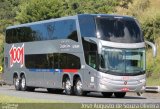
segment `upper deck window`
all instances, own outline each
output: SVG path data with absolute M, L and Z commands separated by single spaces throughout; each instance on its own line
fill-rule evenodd
M 23 42 L 40 41 L 48 40 L 63 39 L 70 39 L 75 41 L 78 42 L 77 30 L 76 25 L 76 21 L 71 19 L 67 19 L 69 20 L 54 21 L 54 22 L 43 23 L 28 25 L 20 27 L 10 29 L 6 30 L 6 42 L 9 43 L 19 43 Z
M 85 15 L 81 15 L 78 17 L 79 21 L 81 36 L 84 37 L 96 37 L 96 29 L 95 20 L 93 16 Z
M 142 42 L 144 41 L 141 30 L 140 29 L 138 24 L 134 19 L 130 18 L 116 17 L 118 18 L 114 17 L 98 17 L 96 18 L 97 32 L 98 37 L 97 35 L 97 37 L 103 40 L 115 42 L 122 43 L 137 43 Z

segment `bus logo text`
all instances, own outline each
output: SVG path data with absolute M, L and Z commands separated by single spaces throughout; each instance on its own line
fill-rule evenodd
M 10 67 L 13 67 L 13 64 L 16 63 L 20 63 L 20 67 L 23 67 L 24 63 L 24 44 L 20 47 L 14 47 L 14 44 L 13 44 L 9 52 L 10 56 Z

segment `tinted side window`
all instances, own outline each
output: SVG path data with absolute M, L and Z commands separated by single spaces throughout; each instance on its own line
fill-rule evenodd
M 63 53 L 61 54 L 56 53 L 54 54 L 39 54 L 29 55 L 25 55 L 25 62 L 26 68 L 33 69 L 31 68 L 42 69 L 53 69 L 51 68 L 56 69 L 80 69 L 81 64 L 80 63 L 80 58 L 74 55 L 70 54 Z
M 12 29 L 8 29 L 7 31 L 6 29 L 6 38 L 5 39 L 7 43 L 12 43 Z
M 74 55 L 68 54 L 67 58 L 67 62 L 68 68 L 73 69 L 80 69 L 81 65 L 80 62 L 80 58 Z
M 49 56 L 51 55 L 43 54 L 37 54 L 35 55 L 25 55 L 25 64 L 27 68 L 32 68 L 30 69 L 34 68 L 45 69 L 53 68 L 53 63 L 52 65 L 53 57 Z
M 65 54 L 60 54 L 59 57 L 59 68 L 62 69 L 67 69 L 68 65 L 67 64 L 67 55 Z
M 79 21 L 81 36 L 84 37 L 96 37 L 96 27 L 95 20 L 93 16 L 83 15 L 79 15 L 78 17 Z
M 59 67 L 59 54 L 57 52 L 55 55 L 54 53 L 54 58 L 53 62 L 54 62 L 53 68 L 58 69 Z
M 37 41 L 47 40 L 62 39 L 71 39 L 78 42 L 78 38 L 77 33 L 76 24 L 75 20 L 61 20 L 63 21 L 58 21 L 46 23 L 37 24 L 29 26 L 16 28 L 10 29 L 9 28 L 6 32 L 6 42 L 9 43 L 18 43 L 22 42 Z
M 54 27 L 53 30 L 54 28 L 52 35 L 52 37 L 55 37 L 57 39 L 71 39 L 75 41 L 78 41 L 77 31 L 76 27 L 76 23 L 75 20 L 63 20 L 65 21 L 61 21 L 53 22 L 52 26 Z
M 97 46 L 96 44 L 83 40 L 85 39 L 83 37 L 82 40 L 84 51 L 85 58 L 86 64 L 87 64 L 95 69 L 99 68 L 98 67 L 98 62 L 99 64 L 98 59 L 98 53 L 97 49 L 98 51 Z
M 70 54 L 63 53 L 59 55 L 59 60 L 60 64 L 59 62 L 60 66 L 60 69 L 80 69 L 81 64 L 80 63 L 80 58 L 74 55 Z
M 6 42 L 9 43 L 13 43 L 18 42 L 17 31 L 17 29 L 10 29 L 6 31 Z
M 35 40 L 35 37 L 32 36 L 35 34 L 33 32 L 32 30 L 31 27 L 21 27 L 21 32 L 23 32 L 21 33 L 22 34 L 21 37 L 22 37 L 20 42 L 29 42 L 29 41 L 32 41 Z M 22 33 L 23 33 L 23 34 Z

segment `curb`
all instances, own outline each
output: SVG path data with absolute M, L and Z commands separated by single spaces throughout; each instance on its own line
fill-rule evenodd
M 160 93 L 160 86 L 146 86 L 145 91 L 146 92 L 147 92 Z

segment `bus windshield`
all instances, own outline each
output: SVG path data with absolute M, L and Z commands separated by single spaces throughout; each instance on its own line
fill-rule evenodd
M 115 42 L 122 43 L 137 43 L 142 42 L 144 41 L 141 30 L 140 29 L 138 24 L 135 19 L 129 18 L 122 18 L 124 17 L 116 18 L 102 17 L 98 17 L 96 18 L 97 30 L 97 37 L 103 40 Z
M 144 74 L 145 68 L 145 50 L 143 49 L 138 49 L 132 50 L 126 49 L 128 50 L 122 49 L 105 48 L 103 48 L 102 53 L 100 57 L 101 57 L 101 62 L 100 60 L 101 67 L 100 69 L 107 73 L 108 71 L 108 73 L 123 74 L 121 73 L 125 74 L 132 75 L 139 73 L 138 74 L 143 72 Z

